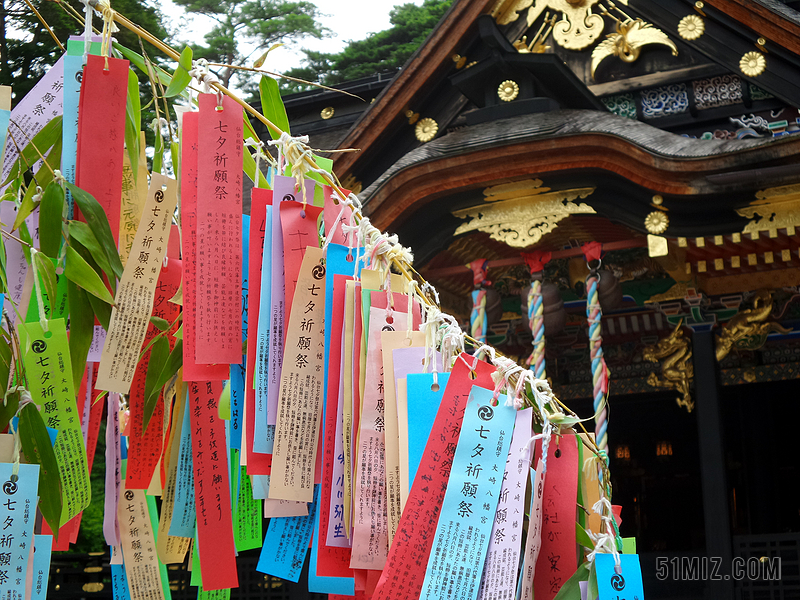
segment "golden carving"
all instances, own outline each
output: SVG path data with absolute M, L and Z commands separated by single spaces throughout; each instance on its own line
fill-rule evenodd
M 325 120 L 329 119 L 333 116 L 335 111 L 333 107 L 327 107 L 323 109 L 322 110 L 320 114 L 321 118 Z
M 498 0 L 495 4 L 490 14 L 494 17 L 498 25 L 505 25 L 516 21 L 519 17 L 522 11 L 531 6 L 534 0 Z
M 667 230 L 669 223 L 669 218 L 664 212 L 654 211 L 647 215 L 644 223 L 647 230 L 650 234 L 660 235 Z
M 514 80 L 504 80 L 498 87 L 497 93 L 500 100 L 507 102 L 513 101 L 519 95 L 519 86 Z
M 747 77 L 757 77 L 765 71 L 766 67 L 766 59 L 763 54 L 757 51 L 750 51 L 743 55 L 739 64 L 741 70 Z
M 666 256 L 669 254 L 669 245 L 667 239 L 663 237 L 649 234 L 647 237 L 648 247 L 648 254 L 650 258 Z
M 773 306 L 773 300 L 769 291 L 763 289 L 756 292 L 752 308 L 742 310 L 729 320 L 721 330 L 716 342 L 716 359 L 721 362 L 734 347 L 747 350 L 757 350 L 765 345 L 768 334 L 774 331 L 786 334 L 790 331 L 778 323 L 765 321 L 770 317 Z
M 792 231 L 800 225 L 800 185 L 788 185 L 762 190 L 756 193 L 756 200 L 752 202 L 745 208 L 736 209 L 737 214 L 752 220 L 744 228 L 741 233 L 757 234 L 762 231 L 768 231 L 773 238 L 777 234 L 777 229 L 786 229 Z
M 618 21 L 615 33 L 608 34 L 605 40 L 596 46 L 592 54 L 591 73 L 593 78 L 597 67 L 602 61 L 611 56 L 616 56 L 629 63 L 636 61 L 643 47 L 652 44 L 661 44 L 670 48 L 674 57 L 678 55 L 677 47 L 667 35 L 647 22 L 638 18 L 634 20 Z
M 698 15 L 691 14 L 682 18 L 678 25 L 678 34 L 684 39 L 690 41 L 698 39 L 704 34 L 705 28 L 704 20 Z
M 655 344 L 645 347 L 643 351 L 643 360 L 650 362 L 661 362 L 661 379 L 655 372 L 651 372 L 647 381 L 650 386 L 675 390 L 681 395 L 675 399 L 677 404 L 686 408 L 687 412 L 691 412 L 695 406 L 691 396 L 691 388 L 693 377 L 692 353 L 689 342 L 684 336 L 681 328 L 682 320 L 669 336 L 660 340 Z
M 430 141 L 435 137 L 438 131 L 438 124 L 433 118 L 423 118 L 416 123 L 415 132 L 415 136 L 419 141 L 424 143 Z
M 357 195 L 362 191 L 363 187 L 362 182 L 356 179 L 354 175 L 350 174 L 345 178 L 341 181 L 341 187 L 352 192 Z
M 513 247 L 526 248 L 538 242 L 542 237 L 556 228 L 559 221 L 572 214 L 595 214 L 594 208 L 586 204 L 576 204 L 574 200 L 587 198 L 596 188 L 584 188 L 551 192 L 542 190 L 540 179 L 492 187 L 484 191 L 487 200 L 498 199 L 491 204 L 455 211 L 453 216 L 472 219 L 463 224 L 456 230 L 455 235 L 477 230 L 489 233 L 492 238 Z

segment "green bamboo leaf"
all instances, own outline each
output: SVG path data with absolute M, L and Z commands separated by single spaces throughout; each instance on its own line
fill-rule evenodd
M 67 186 L 86 221 L 105 252 L 114 274 L 118 279 L 122 277 L 123 269 L 111 229 L 108 220 L 102 207 L 90 194 L 68 182 Z
M 12 361 L 12 351 L 10 343 L 4 341 L 0 341 L 0 391 L 5 399 L 7 388 Z M 16 413 L 19 400 L 19 393 L 17 392 L 9 395 L 5 402 L 0 401 L 0 431 L 4 431 L 9 421 Z
M 64 190 L 58 183 L 52 182 L 46 187 L 41 201 L 39 219 L 39 229 L 40 249 L 42 253 L 53 258 L 57 258 L 61 244 L 62 232 L 62 216 L 65 197 Z
M 69 222 L 69 233 L 72 244 L 77 241 L 96 263 L 99 268 L 105 273 L 109 280 L 112 284 L 114 279 L 114 274 L 105 252 L 87 224 L 83 222 L 74 220 Z M 86 260 L 86 257 L 79 247 L 75 248 Z
M 51 148 L 46 160 L 46 164 L 42 163 L 36 174 L 34 179 L 25 191 L 20 208 L 17 213 L 12 230 L 20 228 L 23 222 L 40 203 L 34 200 L 37 190 L 37 186 L 44 190 L 53 181 L 53 171 L 60 168 L 61 152 L 62 146 L 60 138 Z
M 74 389 L 78 389 L 84 373 L 86 363 L 94 332 L 94 313 L 85 291 L 72 281 L 68 281 L 67 291 L 70 310 L 70 331 L 68 343 L 73 374 Z
M 39 508 L 57 539 L 62 509 L 62 482 L 58 466 L 49 435 L 39 412 L 35 404 L 29 403 L 22 408 L 19 417 L 19 433 L 23 452 L 28 461 L 40 465 L 40 471 L 38 491 L 39 497 Z
M 597 580 L 595 568 L 595 563 L 596 562 L 592 561 L 591 566 L 589 570 L 588 583 L 588 597 L 595 599 L 599 597 Z
M 576 541 L 583 546 L 589 548 L 594 548 L 594 543 L 591 539 L 588 534 L 585 530 L 580 524 L 576 523 Z
M 66 258 L 65 273 L 68 279 L 84 289 L 91 294 L 109 304 L 114 304 L 114 300 L 105 284 L 95 270 L 72 248 L 68 245 L 66 253 Z
M 17 144 L 24 148 L 17 159 L 13 164 L 10 173 L 0 186 L 3 187 L 41 159 L 40 152 L 43 157 L 57 142 L 60 146 L 62 134 L 62 116 L 59 115 L 48 122 L 30 141 L 26 138 L 15 140 Z M 10 135 L 5 147 L 10 147 L 14 143 Z M 18 129 L 14 127 L 14 135 L 17 135 Z
M 107 303 L 103 301 L 91 294 L 85 294 L 99 323 L 106 331 L 109 329 L 112 307 Z
M 57 279 L 53 262 L 44 253 L 36 251 L 33 256 L 33 260 L 38 271 L 39 276 L 44 287 L 43 291 L 47 296 L 51 304 L 55 304 L 57 296 Z M 45 315 L 40 315 L 41 319 Z M 32 298 L 31 301 L 37 301 Z
M 587 561 L 579 565 L 575 573 L 564 583 L 559 591 L 554 598 L 554 600 L 580 600 L 581 596 L 580 586 L 579 582 L 588 580 L 589 574 L 589 567 Z
M 262 76 L 259 86 L 260 95 L 262 104 L 262 114 L 274 124 L 286 133 L 290 133 L 289 123 L 284 104 L 281 98 L 278 82 L 273 78 L 266 76 Z M 279 134 L 268 128 L 269 132 L 273 139 L 279 139 Z
M 125 139 L 125 145 L 132 171 L 134 180 L 138 179 L 139 146 L 140 142 L 141 120 L 141 108 L 138 79 L 133 69 L 129 69 L 128 74 L 128 90 L 126 104 Z
M 36 186 L 32 184 L 28 187 L 18 210 L 12 227 L 12 231 L 17 230 L 22 224 L 39 205 L 39 201 L 35 201 L 34 198 Z
M 115 50 L 117 50 L 127 59 L 144 73 L 149 72 L 145 61 L 143 57 L 137 53 L 114 42 L 113 46 Z M 161 84 L 168 86 L 172 79 L 170 75 L 162 69 L 154 65 L 153 68 Z
M 165 336 L 161 336 L 155 340 L 150 351 L 150 357 L 147 370 L 145 382 L 145 400 L 142 431 L 144 435 L 158 401 L 163 383 L 159 385 L 161 371 L 168 360 L 170 355 L 169 342 Z
M 226 382 L 223 388 L 223 390 L 218 403 L 218 415 L 221 420 L 231 420 L 231 392 L 229 382 Z
M 170 323 L 166 320 L 162 318 L 154 316 L 150 316 L 150 321 L 155 327 L 161 331 L 166 331 L 170 328 Z
M 181 53 L 178 66 L 173 74 L 172 79 L 164 94 L 167 98 L 180 94 L 188 85 L 192 79 L 189 73 L 192 67 L 192 49 L 187 45 Z
M 154 384 L 154 388 L 145 393 L 145 417 L 148 421 L 152 414 L 160 391 L 177 373 L 182 366 L 183 360 L 182 340 L 178 340 L 166 360 Z
M 181 325 L 175 333 L 174 336 L 176 339 L 181 340 L 183 339 L 183 325 Z

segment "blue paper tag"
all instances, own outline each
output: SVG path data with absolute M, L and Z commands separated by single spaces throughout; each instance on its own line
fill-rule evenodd
M 0 533 L 0 598 L 7 600 L 23 600 L 26 596 L 26 576 L 30 554 L 30 546 L 34 539 L 34 527 L 36 516 L 37 495 L 39 476 L 39 465 L 31 464 L 20 464 L 17 477 L 13 477 L 13 463 L 0 463 L 0 523 L 2 527 Z
M 272 206 L 267 206 L 265 215 L 263 255 L 261 271 L 259 313 L 257 328 L 257 341 L 254 377 L 255 400 L 254 431 L 253 451 L 259 453 L 272 453 L 274 444 L 274 426 L 269 426 L 267 422 L 267 413 L 269 378 L 269 359 L 271 326 L 272 248 Z
M 413 487 L 415 476 L 423 455 L 444 391 L 449 379 L 449 374 L 437 374 L 438 391 L 433 389 L 433 373 L 428 374 L 411 374 L 406 378 L 407 384 L 407 411 L 410 421 L 413 414 L 413 427 L 409 422 L 408 433 L 409 488 Z
M 615 569 L 615 562 L 612 554 L 595 554 L 595 571 L 597 580 L 598 600 L 644 600 L 642 576 L 639 558 L 637 554 L 623 554 L 619 555 L 620 560 L 621 572 L 617 573 Z
M 184 407 L 176 477 L 175 497 L 172 518 L 169 529 L 169 535 L 181 537 L 194 537 L 196 514 L 194 491 L 194 478 L 191 441 L 191 429 L 190 418 L 187 399 Z M 188 397 L 188 387 L 186 391 Z
M 49 575 L 51 558 L 53 537 L 52 535 L 34 535 L 34 553 L 32 569 L 33 573 L 31 593 L 31 600 L 45 600 L 47 596 L 48 581 Z
M 309 504 L 308 515 L 299 517 L 274 518 L 270 520 L 256 569 L 258 571 L 297 583 L 304 564 L 315 522 L 316 507 L 318 503 L 319 493 L 319 486 L 315 486 L 314 502 Z
M 470 395 L 454 456 L 453 463 L 420 595 L 420 600 L 431 600 L 443 598 L 457 598 L 461 600 L 476 600 L 497 506 L 515 420 L 515 408 L 505 405 L 506 397 L 501 395 L 496 406 L 492 406 L 493 392 L 473 385 Z

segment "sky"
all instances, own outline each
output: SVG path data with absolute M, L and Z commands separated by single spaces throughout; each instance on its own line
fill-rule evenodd
M 271 52 L 263 68 L 277 72 L 282 72 L 295 67 L 300 67 L 303 56 L 299 49 L 304 48 L 331 53 L 341 51 L 349 41 L 364 39 L 369 34 L 390 28 L 389 13 L 394 5 L 410 2 L 421 6 L 423 0 L 312 0 L 324 15 L 320 20 L 323 25 L 334 32 L 333 37 L 323 39 L 305 38 Z M 188 22 L 182 23 L 185 11 L 170 0 L 163 0 L 160 4 L 162 10 L 172 21 L 172 28 L 180 27 L 181 31 L 179 38 L 187 39 L 198 38 L 210 29 L 212 22 L 210 18 L 191 15 Z

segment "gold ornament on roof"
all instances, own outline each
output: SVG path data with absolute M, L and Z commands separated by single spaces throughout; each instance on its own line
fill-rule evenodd
M 743 55 L 739 64 L 741 70 L 747 77 L 757 77 L 765 71 L 766 67 L 766 59 L 763 54 L 757 51 L 750 51 Z
M 663 233 L 667 230 L 669 223 L 669 218 L 664 212 L 654 211 L 649 213 L 645 219 L 645 227 L 650 234 L 659 235 Z
M 541 188 L 542 180 L 528 180 L 490 187 L 484 190 L 485 200 L 491 203 L 452 212 L 455 217 L 470 220 L 457 228 L 455 235 L 477 230 L 487 233 L 494 239 L 516 248 L 526 248 L 540 241 L 542 237 L 555 229 L 559 222 L 571 214 L 595 214 L 594 208 L 586 204 L 573 202 L 591 195 L 596 188 L 582 188 L 558 191 L 551 191 L 547 188 Z
M 678 55 L 677 47 L 667 35 L 647 22 L 638 18 L 634 20 L 618 21 L 615 33 L 609 34 L 605 40 L 596 46 L 592 54 L 591 73 L 593 78 L 597 67 L 602 61 L 611 56 L 617 56 L 625 62 L 631 63 L 637 60 L 642 48 L 647 45 L 654 44 L 664 45 L 671 49 L 673 57 Z
M 498 96 L 502 101 L 509 102 L 517 98 L 519 91 L 519 86 L 514 80 L 504 80 L 499 86 L 497 92 Z
M 678 34 L 684 39 L 690 41 L 698 39 L 704 34 L 705 26 L 703 19 L 697 15 L 691 14 L 682 18 L 678 25 Z
M 320 114 L 321 118 L 324 120 L 330 119 L 334 114 L 335 111 L 334 108 L 329 106 L 323 109 L 322 110 Z
M 438 124 L 433 118 L 423 118 L 416 123 L 415 131 L 415 135 L 418 141 L 425 143 L 433 139 L 436 135 L 438 131 Z
M 695 406 L 691 396 L 691 388 L 693 377 L 692 352 L 689 341 L 684 337 L 680 321 L 669 336 L 660 340 L 655 344 L 646 346 L 643 351 L 643 360 L 650 362 L 661 362 L 661 379 L 655 372 L 651 372 L 647 380 L 649 386 L 671 389 L 676 391 L 681 395 L 675 399 L 678 405 L 686 408 L 687 412 L 691 412 Z

